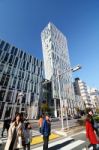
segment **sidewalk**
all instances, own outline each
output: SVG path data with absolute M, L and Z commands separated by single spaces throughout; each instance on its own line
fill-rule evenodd
M 43 136 L 41 135 L 39 136 L 37 136 L 32 138 L 31 145 L 34 145 L 39 144 L 43 142 Z M 52 132 L 49 138 L 50 141 L 58 138 L 61 137 L 60 135 L 53 133 Z

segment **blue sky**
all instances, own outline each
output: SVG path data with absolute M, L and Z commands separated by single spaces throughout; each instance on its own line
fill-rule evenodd
M 22 49 L 39 58 L 40 59 L 42 59 L 42 51 L 40 34 L 43 28 L 47 25 L 49 21 L 53 22 L 63 33 L 67 38 L 68 42 L 68 46 L 70 55 L 71 65 L 74 66 L 77 64 L 81 64 L 82 65 L 82 69 L 78 71 L 73 74 L 74 77 L 79 77 L 83 80 L 90 86 L 99 88 L 99 0 L 0 0 L 0 38 L 5 40 L 14 45 Z

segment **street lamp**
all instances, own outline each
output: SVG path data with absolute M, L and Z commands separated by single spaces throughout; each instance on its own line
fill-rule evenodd
M 55 78 L 58 78 L 58 82 L 59 92 L 60 106 L 61 110 L 61 122 L 62 130 L 64 130 L 63 117 L 63 101 L 61 95 L 60 81 L 60 77 L 67 72 L 71 71 L 74 72 L 82 68 L 81 67 L 80 65 L 75 66 L 77 67 L 71 68 L 68 70 L 66 70 L 60 74 L 58 71 L 58 76 Z M 66 112 L 67 125 L 68 127 L 68 122 L 67 113 L 67 109 Z

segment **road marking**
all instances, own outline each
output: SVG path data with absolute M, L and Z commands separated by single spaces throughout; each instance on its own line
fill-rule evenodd
M 59 144 L 61 144 L 67 141 L 71 141 L 75 139 L 68 137 L 70 138 L 66 138 L 59 140 L 58 140 L 54 142 L 49 143 L 49 148 L 55 146 Z M 42 146 L 35 148 L 35 150 L 39 150 L 43 149 L 43 146 Z
M 65 146 L 59 150 L 67 150 L 65 149 L 70 150 L 71 150 L 76 147 L 84 143 L 85 143 L 85 141 L 79 140 L 76 141 L 71 143 L 66 146 Z

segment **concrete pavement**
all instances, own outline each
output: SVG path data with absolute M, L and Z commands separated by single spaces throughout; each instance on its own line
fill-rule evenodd
M 67 142 L 65 142 L 68 140 L 67 138 L 73 134 L 81 131 L 84 130 L 84 127 L 78 126 L 74 127 L 71 127 L 70 130 L 65 130 L 64 132 L 59 129 L 60 128 L 56 129 L 58 128 L 54 129 L 52 129 L 52 133 L 50 137 L 50 143 L 53 143 L 54 144 L 54 148 L 58 148 L 57 147 L 57 141 L 59 141 L 59 139 L 61 144 L 62 144 L 61 148 L 62 148 L 63 145 L 66 145 L 66 143 L 69 143 Z M 42 147 L 43 139 L 40 134 L 38 130 L 36 129 L 37 130 L 33 130 L 33 136 L 31 144 L 31 149 L 35 149 L 36 150 L 37 146 L 38 148 L 41 147 Z M 82 143 L 82 144 L 84 143 L 83 140 L 79 141 L 81 139 L 79 137 L 79 140 L 77 138 L 77 143 L 75 140 L 74 145 L 72 142 L 73 146 L 74 147 Z M 4 141 L 3 143 L 3 147 L 5 142 L 6 144 L 7 136 L 7 135 L 5 135 Z M 66 140 L 64 143 L 63 139 L 65 138 L 65 140 Z M 73 140 L 76 138 L 72 137 Z M 63 134 L 61 133 L 63 132 Z M 54 150 L 56 149 L 52 149 Z M 78 150 L 80 150 L 79 148 Z M 57 125 L 57 122 L 56 123 Z M 62 143 L 63 143 L 65 144 L 63 144 Z M 52 148 L 52 145 L 51 146 Z
M 89 143 L 87 142 L 86 141 L 85 131 L 80 131 L 82 132 L 76 133 L 68 137 L 63 137 L 56 139 L 58 140 L 50 141 L 49 144 L 49 150 L 86 150 L 87 146 L 88 148 Z M 43 149 L 43 145 L 41 145 L 43 144 L 39 145 L 35 147 L 36 146 L 31 147 L 31 150 L 41 150 Z M 90 148 L 91 150 L 93 149 L 91 148 Z

